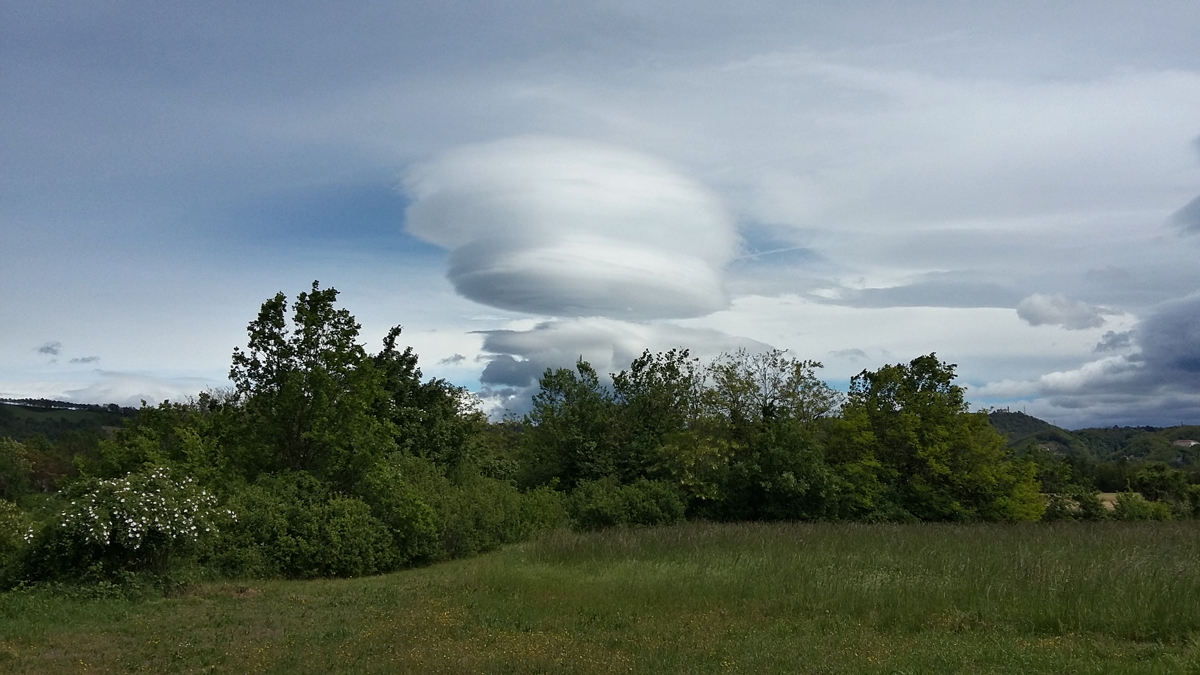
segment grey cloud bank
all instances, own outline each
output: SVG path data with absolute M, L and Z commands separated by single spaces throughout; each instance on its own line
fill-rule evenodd
M 1159 305 L 1129 333 L 1106 333 L 1096 350 L 1101 353 L 1116 352 L 1072 370 L 1049 373 L 1033 381 L 1020 382 L 1008 381 L 989 384 L 979 393 L 992 396 L 1029 397 L 1041 402 L 1033 409 L 1069 419 L 1091 419 L 1099 413 L 1116 423 L 1169 425 L 1196 418 L 1200 413 L 1200 294 Z

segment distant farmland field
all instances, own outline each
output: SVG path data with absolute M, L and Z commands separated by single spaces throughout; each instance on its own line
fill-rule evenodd
M 0 595 L 0 670 L 8 672 L 165 672 L 698 673 L 1193 673 L 1200 670 L 1200 525 L 1187 522 L 1000 526 L 792 524 L 687 524 L 670 528 L 579 534 L 562 532 L 480 557 L 384 576 L 340 581 L 223 583 L 197 586 L 178 597 L 147 601 L 72 598 L 39 591 Z

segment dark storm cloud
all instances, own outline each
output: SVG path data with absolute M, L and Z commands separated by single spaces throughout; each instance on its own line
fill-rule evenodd
M 1132 353 L 1107 356 L 1071 371 L 1050 373 L 1033 382 L 1010 382 L 990 383 L 979 390 L 985 397 L 1031 397 L 1043 399 L 1049 408 L 1039 414 L 1052 414 L 1053 410 L 1070 411 L 1078 426 L 1094 424 L 1151 424 L 1168 425 L 1200 422 L 1200 293 L 1159 305 L 1129 333 L 1107 332 L 1095 350 L 1102 352 L 1134 348 Z
M 867 358 L 867 353 L 861 349 L 855 348 L 839 350 L 830 353 L 831 356 L 848 360 L 855 361 Z
M 1093 352 L 1118 351 L 1128 348 L 1132 345 L 1133 331 L 1127 331 L 1119 333 L 1112 331 L 1108 331 L 1102 337 L 1095 347 Z
M 1200 302 L 1200 295 L 1161 305 L 1151 316 L 1137 327 L 1137 339 L 1147 371 L 1151 371 L 1153 379 L 1195 386 L 1200 384 Z M 1200 394 L 1200 387 L 1194 392 Z
M 533 385 L 541 374 L 545 371 L 546 366 L 532 361 L 519 361 L 508 353 L 492 356 L 480 377 L 480 382 L 485 385 L 505 385 L 515 388 L 525 388 Z

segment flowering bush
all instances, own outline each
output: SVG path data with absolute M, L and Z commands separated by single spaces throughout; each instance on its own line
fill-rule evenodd
M 15 503 L 0 498 L 0 568 L 7 565 L 10 559 L 15 557 L 24 547 L 31 536 L 30 529 L 30 520 L 27 514 L 21 511 Z
M 237 518 L 233 512 L 217 508 L 217 498 L 189 477 L 175 480 L 167 468 L 156 468 L 144 473 L 132 473 L 121 479 L 84 481 L 69 491 L 70 505 L 49 523 L 34 537 L 26 559 L 25 574 L 31 579 L 99 576 L 103 579 L 130 572 L 148 571 L 161 574 L 169 571 L 173 559 L 192 551 L 199 540 L 215 531 L 219 521 Z

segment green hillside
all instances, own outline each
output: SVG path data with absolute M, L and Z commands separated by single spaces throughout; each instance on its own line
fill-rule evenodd
M 0 436 L 6 436 L 22 441 L 38 433 L 50 440 L 58 440 L 64 433 L 91 430 L 98 431 L 105 427 L 120 427 L 124 420 L 136 414 L 136 409 L 110 405 L 86 405 L 40 399 L 0 399 Z

